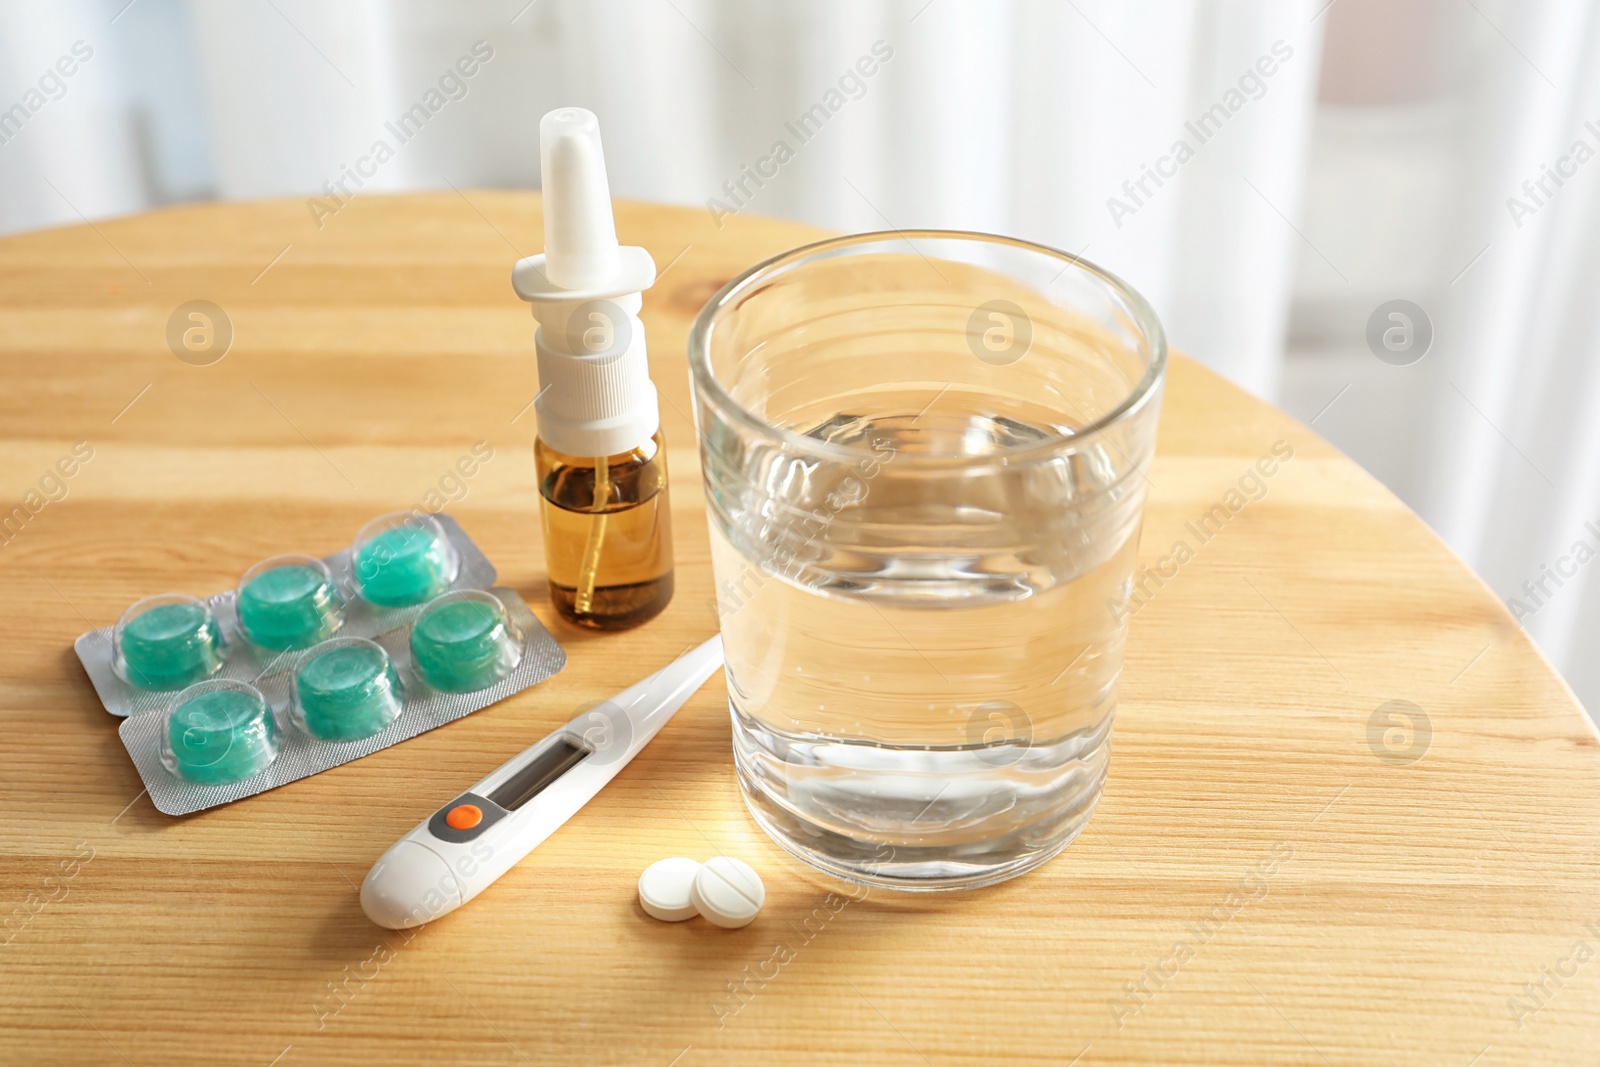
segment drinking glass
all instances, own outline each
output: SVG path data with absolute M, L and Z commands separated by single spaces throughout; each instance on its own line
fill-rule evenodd
M 1032 243 L 980 233 L 921 231 L 854 235 L 788 251 L 737 276 L 699 314 L 688 345 L 738 777 L 753 818 L 784 848 L 822 869 L 855 882 L 905 889 L 965 889 L 1013 877 L 1049 859 L 1082 830 L 1100 797 L 1106 773 L 1130 595 L 1166 360 L 1164 332 L 1148 303 L 1124 282 L 1082 258 Z

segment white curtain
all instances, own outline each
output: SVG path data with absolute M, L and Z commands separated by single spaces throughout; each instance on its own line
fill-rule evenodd
M 1415 505 L 1421 513 L 1503 596 L 1592 710 L 1600 712 L 1600 566 L 1589 559 L 1600 552 L 1600 256 L 1600 7 L 1588 0 L 1548 0 L 1537 4 L 1506 4 L 1494 11 L 1506 47 L 1493 50 L 1493 68 L 1474 85 L 1471 107 L 1482 118 L 1465 156 L 1469 185 L 1462 199 L 1479 209 L 1463 215 L 1468 250 L 1484 249 L 1480 261 L 1448 289 L 1441 330 L 1448 333 L 1439 359 L 1428 364 L 1431 402 L 1420 421 L 1418 467 L 1427 472 Z M 1572 172 L 1560 182 L 1544 177 L 1551 170 Z
M 984 0 L 368 0 L 88 0 L 50 5 L 0 0 L 1 109 L 81 38 L 96 54 L 0 151 L 0 229 L 67 223 L 190 198 L 271 196 L 536 184 L 536 118 L 558 104 L 583 104 L 600 114 L 616 195 L 799 218 L 841 231 L 926 226 L 999 230 L 1085 254 L 1122 275 L 1152 298 L 1177 345 L 1259 395 L 1282 402 L 1385 478 L 1507 599 L 1560 563 L 1600 513 L 1595 226 L 1600 208 L 1600 160 L 1588 164 L 1518 228 L 1505 200 L 1568 152 L 1600 113 L 1600 0 Z M 1524 621 L 1592 706 L 1600 706 L 1600 584 L 1574 564 Z M 1421 300 L 1436 324 L 1434 351 L 1411 368 L 1380 365 L 1362 342 L 1367 312 L 1394 296 Z M 444 101 L 404 144 L 392 127 L 432 90 Z M 393 145 L 392 159 L 362 165 L 378 139 Z
M 107 45 L 110 13 L 89 4 L 28 4 L 0 1 L 0 126 L 0 229 L 13 230 L 56 224 L 74 224 L 93 218 L 136 211 L 147 205 L 139 170 L 135 127 L 128 119 L 129 78 L 121 57 Z

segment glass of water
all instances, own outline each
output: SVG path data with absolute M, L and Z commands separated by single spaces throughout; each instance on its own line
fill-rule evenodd
M 700 312 L 689 345 L 738 777 L 754 818 L 781 846 L 818 867 L 852 881 L 903 889 L 966 889 L 1021 874 L 1058 853 L 1087 823 L 1105 782 L 1130 593 L 1166 361 L 1165 334 L 1146 300 L 1117 278 L 1080 258 L 1038 245 L 987 234 L 926 231 L 856 235 L 799 248 L 756 266 L 731 282 Z

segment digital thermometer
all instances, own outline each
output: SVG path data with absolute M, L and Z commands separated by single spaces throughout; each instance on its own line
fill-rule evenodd
M 437 811 L 389 849 L 375 864 L 362 885 L 360 897 L 364 911 L 375 923 L 394 930 L 417 926 L 449 913 L 475 897 L 553 833 L 616 776 L 723 662 L 721 636 L 711 639 L 607 701 L 584 712 L 508 762 Z

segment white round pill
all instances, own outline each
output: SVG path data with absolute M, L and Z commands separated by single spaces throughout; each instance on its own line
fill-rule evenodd
M 745 926 L 753 920 L 764 903 L 765 888 L 757 872 L 743 861 L 724 856 L 717 856 L 705 862 L 695 876 L 692 889 L 692 901 L 699 912 L 715 925 L 730 929 Z
M 646 913 L 659 920 L 673 922 L 687 920 L 699 913 L 692 899 L 692 889 L 696 876 L 703 866 L 691 858 L 675 857 L 660 860 L 652 864 L 641 873 L 638 883 L 638 893 L 641 906 Z

